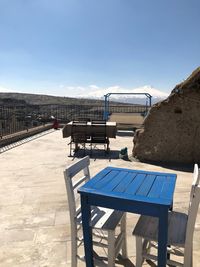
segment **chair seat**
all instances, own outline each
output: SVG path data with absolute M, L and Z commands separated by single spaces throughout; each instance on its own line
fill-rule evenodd
M 91 212 L 91 222 L 90 226 L 95 229 L 107 230 L 111 230 L 114 231 L 117 226 L 122 218 L 124 213 L 120 211 L 110 209 L 106 208 L 99 207 L 93 206 Z M 77 223 L 81 225 L 82 224 L 81 213 L 81 211 L 77 217 Z
M 168 245 L 171 245 L 183 247 L 185 246 L 186 232 L 187 223 L 188 219 L 188 215 L 184 213 L 171 211 L 173 212 L 169 212 L 168 219 Z M 146 216 L 140 216 L 140 217 L 137 223 L 133 232 L 133 235 L 141 237 L 147 240 L 158 241 L 158 218 L 154 217 Z

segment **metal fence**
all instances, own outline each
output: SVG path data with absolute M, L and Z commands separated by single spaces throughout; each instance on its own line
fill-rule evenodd
M 89 120 L 99 120 L 103 119 L 104 109 L 103 102 L 102 105 L 39 105 L 34 105 L 0 106 L 0 137 L 24 130 L 27 130 L 34 127 L 42 125 L 46 123 L 53 122 L 55 117 L 60 123 L 66 123 L 72 120 L 86 119 Z M 109 105 L 109 113 L 144 113 L 146 110 L 146 106 L 132 105 Z
M 143 114 L 148 112 L 148 107 L 144 105 L 137 105 L 131 104 L 133 105 L 129 105 L 125 104 L 127 105 L 110 105 L 109 108 L 109 114 L 111 115 L 113 113 L 136 113 Z

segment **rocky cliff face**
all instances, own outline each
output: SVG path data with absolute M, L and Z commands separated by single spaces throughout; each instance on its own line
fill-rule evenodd
M 150 111 L 144 122 L 144 128 L 137 130 L 134 139 L 133 156 L 140 160 L 149 161 L 173 162 L 184 163 L 193 163 L 195 162 L 200 163 L 200 66 L 182 83 L 177 85 L 172 91 L 170 95 L 167 99 L 152 106 Z

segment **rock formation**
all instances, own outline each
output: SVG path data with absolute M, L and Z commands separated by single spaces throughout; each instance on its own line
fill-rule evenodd
M 170 95 L 167 99 L 152 106 L 144 122 L 144 129 L 138 129 L 135 134 L 134 141 L 133 156 L 142 161 L 172 162 L 183 163 L 200 163 L 200 66 L 182 83 L 177 85 L 172 91 Z

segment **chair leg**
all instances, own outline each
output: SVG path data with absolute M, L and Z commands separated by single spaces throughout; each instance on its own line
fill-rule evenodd
M 191 267 L 193 266 L 193 245 L 192 243 L 191 253 L 190 258 L 191 256 Z
M 141 237 L 137 237 L 136 235 L 136 267 L 141 267 L 143 262 L 142 250 L 143 250 L 142 238 Z
M 113 231 L 108 231 L 108 267 L 114 267 L 115 265 L 115 232 Z
M 86 154 L 86 144 L 84 142 L 83 146 L 84 152 L 84 157 Z
M 189 248 L 185 248 L 184 255 L 184 263 L 183 267 L 192 267 L 193 265 L 193 247 Z
M 77 267 L 77 263 L 78 257 L 77 259 L 78 251 L 78 243 L 77 239 L 78 235 L 77 225 L 73 223 L 73 225 L 71 222 L 71 267 Z
M 108 153 L 110 149 L 109 147 L 109 144 L 110 142 L 108 138 L 107 149 Z
M 124 259 L 128 258 L 127 251 L 127 245 L 126 230 L 126 215 L 125 213 L 121 221 L 121 231 L 123 234 L 123 239 L 122 252 L 122 256 Z
M 72 144 L 70 141 L 70 158 L 71 156 Z
M 71 238 L 71 266 L 73 267 L 77 267 L 77 251 L 78 253 L 77 248 L 77 243 L 76 236 L 71 236 L 72 240 Z

